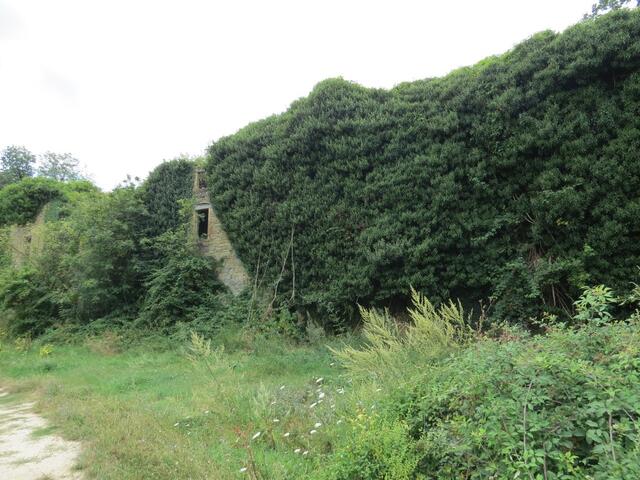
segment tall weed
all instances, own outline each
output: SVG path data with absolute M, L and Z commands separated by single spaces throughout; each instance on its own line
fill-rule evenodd
M 362 334 L 365 340 L 365 345 L 361 347 L 346 346 L 340 350 L 330 349 L 351 372 L 362 375 L 383 376 L 388 374 L 399 375 L 406 369 L 408 359 L 418 356 L 427 361 L 435 360 L 465 344 L 471 337 L 472 331 L 465 321 L 462 305 L 451 302 L 436 307 L 423 295 L 411 288 L 412 307 L 407 310 L 411 321 L 408 325 L 400 323 L 393 318 L 387 310 L 382 311 L 360 307 L 363 326 Z

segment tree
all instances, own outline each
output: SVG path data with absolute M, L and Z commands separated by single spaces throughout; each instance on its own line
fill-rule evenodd
M 585 14 L 584 18 L 586 19 L 593 18 L 613 10 L 617 10 L 627 5 L 631 4 L 634 0 L 599 0 L 598 3 L 592 5 L 592 10 L 590 14 Z M 636 6 L 640 6 L 640 0 L 635 0 L 636 4 Z
M 50 178 L 60 181 L 81 180 L 84 176 L 79 169 L 79 160 L 69 153 L 63 153 L 61 154 L 48 151 L 41 156 L 40 165 L 38 171 L 39 176 Z
M 24 178 L 33 176 L 34 172 L 33 166 L 37 158 L 28 150 L 22 146 L 17 146 L 13 145 L 5 148 L 0 157 L 0 188 L 8 184 L 17 182 Z

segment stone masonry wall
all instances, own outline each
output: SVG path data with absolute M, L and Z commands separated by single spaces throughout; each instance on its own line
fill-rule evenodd
M 219 262 L 218 277 L 223 284 L 227 286 L 232 293 L 236 295 L 243 291 L 250 283 L 249 275 L 237 255 L 222 225 L 210 204 L 209 197 L 203 180 L 204 170 L 196 170 L 194 181 L 194 191 L 196 199 L 196 210 L 208 210 L 208 231 L 206 237 L 199 238 L 199 244 L 203 254 L 210 256 Z M 197 213 L 194 211 L 194 234 L 197 234 Z
M 12 262 L 15 267 L 21 267 L 26 263 L 31 255 L 40 251 L 43 247 L 42 230 L 47 205 L 45 205 L 33 222 L 25 225 L 12 225 L 9 229 L 9 236 L 8 240 L 11 253 Z

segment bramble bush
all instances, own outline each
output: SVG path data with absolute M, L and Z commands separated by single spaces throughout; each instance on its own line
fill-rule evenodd
M 507 478 L 574 479 L 638 478 L 640 473 L 640 324 L 637 315 L 621 322 L 603 315 L 601 305 L 608 303 L 609 289 L 598 287 L 584 291 L 581 301 L 584 322 L 571 328 L 563 324 L 551 328 L 543 335 L 514 335 L 508 331 L 494 339 L 481 334 L 474 342 L 448 350 L 450 354 L 437 358 L 427 349 L 404 364 L 404 375 L 377 376 L 380 387 L 386 394 L 379 408 L 364 421 L 358 409 L 352 413 L 352 428 L 348 434 L 339 437 L 332 453 L 321 460 L 326 472 L 325 478 L 470 479 Z M 374 369 L 385 371 L 388 363 L 382 355 Z M 392 441 L 398 445 L 398 457 L 393 449 L 379 448 Z M 591 301 L 595 290 L 601 300 Z M 357 358 L 347 349 L 346 358 Z M 365 469 L 362 459 L 369 459 Z M 398 471 L 398 461 L 404 469 Z

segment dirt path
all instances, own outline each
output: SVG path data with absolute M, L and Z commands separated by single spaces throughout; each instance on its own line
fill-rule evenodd
M 23 480 L 80 480 L 84 477 L 72 469 L 80 452 L 80 443 L 67 441 L 56 435 L 48 434 L 42 430 L 48 426 L 47 422 L 41 417 L 32 412 L 33 403 L 15 403 L 7 402 L 9 395 L 0 388 L 0 479 Z

